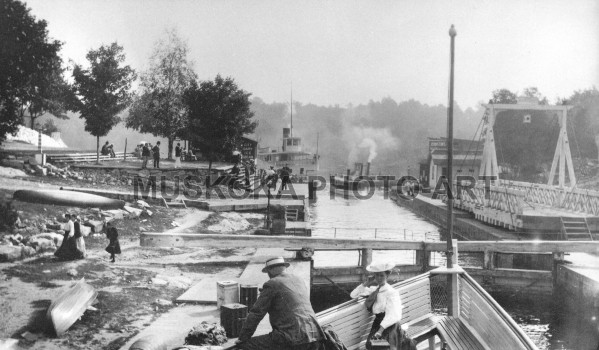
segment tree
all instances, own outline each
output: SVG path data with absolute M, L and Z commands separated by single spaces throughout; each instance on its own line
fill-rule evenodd
M 575 156 L 597 159 L 599 144 L 599 114 L 599 91 L 594 87 L 589 89 L 574 92 L 571 97 L 561 102 L 567 105 L 573 105 L 572 109 L 568 113 L 568 132 L 571 150 Z
M 209 172 L 210 174 L 213 161 L 221 160 L 230 155 L 237 146 L 242 136 L 253 132 L 258 124 L 252 120 L 254 113 L 250 111 L 250 103 L 249 99 L 251 95 L 238 87 L 232 78 L 224 79 L 218 74 L 214 81 L 203 81 L 199 85 L 194 81 L 184 94 L 184 102 L 187 107 L 187 123 L 186 127 L 187 137 L 202 153 L 209 161 Z
M 168 158 L 172 159 L 173 142 L 176 136 L 180 134 L 184 126 L 185 108 L 182 98 L 184 92 L 197 77 L 192 68 L 192 64 L 187 58 L 188 46 L 177 34 L 173 29 L 166 32 L 166 39 L 157 42 L 153 53 L 150 59 L 150 68 L 141 77 L 142 94 L 134 100 L 126 121 L 126 126 L 142 132 L 164 137 L 168 139 Z
M 86 56 L 91 68 L 85 69 L 76 64 L 73 70 L 74 86 L 75 92 L 78 97 L 73 104 L 73 109 L 81 113 L 80 118 L 85 119 L 85 130 L 97 138 L 97 162 L 99 162 L 99 138 L 106 135 L 121 119 L 117 115 L 130 104 L 132 97 L 130 92 L 131 84 L 135 79 L 135 71 L 128 66 L 121 66 L 125 60 L 124 49 L 115 42 L 108 46 L 102 46 L 97 50 L 90 50 Z
M 30 14 L 30 9 L 26 8 L 25 4 L 15 0 L 0 0 L 0 133 L 0 142 L 4 141 L 6 134 L 15 132 L 21 123 L 24 112 L 28 110 L 32 117 L 32 126 L 36 117 L 46 111 L 57 113 L 59 117 L 64 116 L 64 105 L 62 98 L 66 96 L 65 90 L 55 88 L 58 86 L 63 87 L 62 70 L 62 62 L 58 54 L 63 44 L 56 40 L 49 40 L 46 21 L 37 19 Z
M 50 68 L 44 71 L 42 69 L 32 76 L 33 85 L 30 86 L 26 94 L 21 100 L 21 117 L 24 117 L 25 112 L 29 113 L 31 129 L 34 129 L 36 119 L 47 112 L 60 119 L 68 119 L 66 112 L 70 109 L 75 98 L 71 87 L 64 78 L 64 74 L 65 70 L 62 66 L 62 61 L 58 56 Z
M 507 89 L 501 89 L 493 91 L 493 96 L 491 100 L 489 100 L 490 105 L 491 104 L 513 104 L 517 103 L 517 94 L 512 92 Z
M 547 105 L 548 101 L 546 97 L 544 96 L 539 92 L 537 87 L 528 87 L 530 88 L 525 88 L 523 91 L 523 95 L 527 97 L 529 97 L 536 98 L 539 102 L 539 104 L 543 105 Z

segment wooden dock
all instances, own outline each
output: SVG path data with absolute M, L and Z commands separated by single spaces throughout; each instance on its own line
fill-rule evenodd
M 514 181 L 500 180 L 485 189 L 485 184 L 479 183 L 473 189 L 457 188 L 454 183 L 453 191 L 456 197 L 454 201 L 454 207 L 474 214 L 475 218 L 490 225 L 498 226 L 514 230 L 534 232 L 540 234 L 552 234 L 559 233 L 562 229 L 561 218 L 583 218 L 588 222 L 589 230 L 593 233 L 599 233 L 599 192 L 596 191 L 565 187 L 558 187 L 547 185 Z

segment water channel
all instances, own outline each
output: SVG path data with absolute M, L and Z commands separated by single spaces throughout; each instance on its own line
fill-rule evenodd
M 384 199 L 382 192 L 376 192 L 372 198 L 365 200 L 359 200 L 354 197 L 343 198 L 343 192 L 336 192 L 334 200 L 330 198 L 328 189 L 319 193 L 318 201 L 311 204 L 311 221 L 314 237 L 365 238 L 396 239 L 441 241 L 440 227 L 399 206 L 392 199 Z M 524 330 L 540 349 L 547 350 L 562 349 L 567 350 L 596 349 L 598 340 L 596 328 L 597 324 L 595 320 L 583 320 L 567 305 L 556 299 L 527 295 L 525 291 L 509 295 L 492 295 L 500 304 Z M 356 265 L 358 261 L 357 251 L 347 252 L 330 252 L 325 251 L 314 253 L 314 267 L 331 266 Z M 397 264 L 414 264 L 416 253 L 408 251 L 374 251 L 372 260 L 393 262 Z M 464 266 L 480 264 L 480 257 L 461 254 L 460 265 Z M 431 257 L 431 265 L 442 266 L 446 263 L 442 254 L 434 253 Z

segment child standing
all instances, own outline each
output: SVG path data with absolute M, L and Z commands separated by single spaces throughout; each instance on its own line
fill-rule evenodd
M 121 254 L 120 243 L 119 245 L 118 236 L 118 232 L 111 222 L 107 223 L 106 235 L 109 240 L 109 244 L 106 248 L 105 250 L 112 255 L 109 257 L 111 258 L 111 262 L 115 263 L 115 254 Z

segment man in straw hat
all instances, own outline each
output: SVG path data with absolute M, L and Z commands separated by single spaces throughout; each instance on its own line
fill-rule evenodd
M 237 341 L 237 347 L 246 350 L 280 350 L 284 349 L 297 350 L 318 350 L 321 337 L 317 320 L 309 299 L 307 290 L 303 281 L 297 276 L 287 273 L 286 269 L 289 265 L 281 256 L 267 260 L 262 271 L 268 274 L 270 280 L 264 283 L 260 296 L 250 310 Z M 271 333 L 264 335 L 252 337 L 258 325 L 268 312 L 272 329 Z

